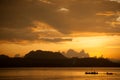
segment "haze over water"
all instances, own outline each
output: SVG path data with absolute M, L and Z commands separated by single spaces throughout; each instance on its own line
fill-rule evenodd
M 120 68 L 1 68 L 0 71 L 0 80 L 120 80 Z M 86 71 L 93 71 L 96 70 L 94 71 L 99 72 L 99 74 L 85 74 Z M 107 72 L 112 72 L 113 74 L 114 75 L 110 75 L 104 74 Z

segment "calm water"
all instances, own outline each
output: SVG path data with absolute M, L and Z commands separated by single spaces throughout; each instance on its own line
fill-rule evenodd
M 0 80 L 120 80 L 120 68 L 0 68 Z M 87 74 L 83 74 L 87 71 L 93 71 L 93 70 L 97 71 L 100 73 L 95 75 L 91 74 L 91 75 L 89 74 L 85 75 Z M 107 75 L 104 73 L 109 72 L 115 73 L 112 75 Z

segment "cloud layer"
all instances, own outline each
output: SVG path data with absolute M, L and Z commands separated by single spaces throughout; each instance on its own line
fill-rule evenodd
M 68 35 L 72 34 L 79 33 L 85 33 L 89 32 L 94 33 L 106 33 L 116 34 L 120 33 L 120 21 L 118 20 L 120 16 L 120 3 L 116 2 L 117 1 L 103 0 L 16 0 L 0 0 L 0 11 L 1 9 L 0 18 L 0 40 L 12 41 L 19 40 L 30 40 L 28 41 L 40 40 L 46 37 L 45 41 L 57 42 L 64 41 L 71 41 L 71 39 L 63 39 L 63 37 L 71 37 Z M 32 29 L 37 27 L 36 26 L 35 21 L 42 23 L 44 23 L 44 25 L 40 25 L 38 26 L 43 28 L 42 32 L 33 32 Z M 45 28 L 49 30 L 44 30 L 44 26 L 48 26 L 52 27 L 50 29 L 56 30 L 56 32 L 55 31 L 51 31 L 48 29 L 50 28 Z M 59 35 L 54 36 L 52 35 L 57 33 L 61 34 Z M 49 40 L 51 36 L 54 39 Z M 49 35 L 45 35 L 49 33 Z M 47 38 L 48 36 L 49 38 L 49 39 Z

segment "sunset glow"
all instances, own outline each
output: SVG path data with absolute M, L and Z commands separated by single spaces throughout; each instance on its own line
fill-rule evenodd
M 102 55 L 107 58 L 111 58 L 120 59 L 120 28 L 120 1 L 118 0 L 19 0 L 18 2 L 14 0 L 4 0 L 0 4 L 0 10 L 2 11 L 0 21 L 0 54 L 3 54 L 8 55 L 13 57 L 16 54 L 20 54 L 20 56 L 24 56 L 27 53 L 32 50 L 39 50 L 62 51 L 66 52 L 69 49 L 73 49 L 78 52 L 79 52 L 83 49 L 90 54 L 91 57 L 95 56 L 99 57 Z

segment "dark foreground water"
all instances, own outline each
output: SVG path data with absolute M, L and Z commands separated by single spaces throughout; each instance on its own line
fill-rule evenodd
M 0 80 L 120 80 L 120 68 L 0 68 Z M 94 71 L 94 70 L 98 72 L 100 73 L 98 74 L 85 74 L 86 71 Z M 112 72 L 113 74 L 114 75 L 110 75 L 104 74 L 107 72 Z

